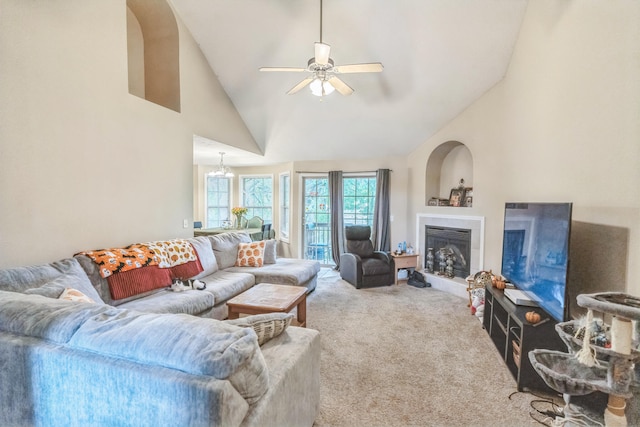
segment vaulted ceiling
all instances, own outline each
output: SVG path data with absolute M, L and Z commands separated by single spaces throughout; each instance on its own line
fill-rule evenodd
M 306 73 L 262 73 L 260 67 L 306 67 L 308 60 L 314 56 L 314 43 L 320 40 L 320 0 L 171 0 L 172 5 L 201 48 L 207 60 L 262 151 L 263 155 L 250 154 L 216 141 L 198 138 L 194 142 L 195 162 L 212 165 L 219 161 L 218 151 L 225 151 L 225 165 L 269 164 L 292 161 L 401 156 L 411 152 L 503 78 L 506 73 L 527 5 L 526 0 L 323 0 L 322 42 L 331 45 L 331 56 L 337 65 L 380 61 L 384 66 L 383 72 L 367 74 L 342 74 L 341 79 L 356 91 L 349 97 L 336 93 L 320 98 L 312 95 L 308 87 L 291 96 L 285 93 L 306 77 Z

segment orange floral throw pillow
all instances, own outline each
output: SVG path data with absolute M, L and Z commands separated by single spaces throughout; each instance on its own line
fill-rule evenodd
M 243 266 L 262 267 L 264 263 L 264 257 L 265 241 L 258 241 L 260 242 L 244 243 L 239 243 L 238 256 L 237 254 L 236 266 Z

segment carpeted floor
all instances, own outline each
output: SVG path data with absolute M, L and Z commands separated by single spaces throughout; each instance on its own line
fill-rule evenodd
M 317 289 L 308 296 L 307 320 L 309 328 L 320 330 L 322 340 L 321 373 L 321 405 L 315 426 L 512 426 L 539 425 L 530 416 L 530 401 L 537 398 L 529 393 L 517 393 L 514 380 L 477 318 L 471 315 L 464 299 L 430 288 L 423 289 L 402 285 L 357 290 L 329 269 L 322 269 Z M 544 410 L 552 407 L 545 403 L 536 405 Z

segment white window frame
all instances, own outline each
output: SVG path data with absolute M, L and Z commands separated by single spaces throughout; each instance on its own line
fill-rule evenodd
M 274 205 L 273 207 L 274 199 L 274 178 L 273 174 L 249 174 L 245 175 L 239 175 L 239 200 L 238 202 L 240 206 L 244 206 L 244 179 L 249 178 L 271 178 L 271 206 L 269 207 L 271 210 L 271 219 L 262 218 L 266 221 L 271 221 L 273 224 L 274 214 Z
M 213 228 L 208 222 L 208 211 L 209 207 L 208 200 L 208 180 L 209 176 L 205 172 L 204 177 L 204 213 L 203 217 L 204 219 L 203 224 L 205 228 Z M 229 184 L 229 206 L 228 219 L 232 221 L 231 214 L 231 209 L 233 201 L 233 179 L 226 177 L 220 177 L 228 180 Z
M 291 176 L 290 172 L 284 172 L 279 174 L 279 240 L 289 243 L 289 241 L 291 222 Z M 285 196 L 283 196 L 283 190 L 285 186 L 284 180 L 286 179 L 287 191 Z
M 343 175 L 343 183 L 345 179 L 354 178 L 358 179 L 359 178 L 373 179 L 377 179 L 377 177 L 375 173 L 349 173 Z M 371 224 L 365 224 L 359 223 L 356 225 L 371 225 L 372 227 L 373 219 Z M 375 202 L 375 192 L 374 195 L 369 197 L 371 197 L 374 199 L 374 204 Z M 343 206 L 343 222 L 344 220 L 344 216 L 345 212 Z M 345 196 L 343 194 L 343 205 Z

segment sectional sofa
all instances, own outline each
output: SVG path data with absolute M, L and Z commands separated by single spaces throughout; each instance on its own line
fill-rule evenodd
M 206 283 L 206 289 L 175 292 L 154 282 L 166 279 L 166 271 L 159 273 L 157 266 L 144 266 L 128 271 L 119 282 L 104 277 L 90 251 L 48 264 L 0 270 L 0 425 L 5 426 L 219 426 L 311 426 L 319 406 L 320 337 L 316 330 L 287 326 L 291 316 L 279 314 L 244 319 L 244 325 L 225 320 L 227 300 L 259 282 L 281 283 L 307 287 L 309 293 L 315 287 L 319 265 L 314 261 L 275 258 L 274 251 L 269 256 L 264 250 L 263 266 L 244 267 L 236 266 L 240 249 L 250 243 L 250 237 L 241 233 L 188 239 L 197 254 L 197 263 L 170 267 L 172 277 L 197 278 Z M 259 341 L 253 326 L 259 323 L 273 333 Z M 113 289 L 111 285 L 127 285 L 125 298 L 121 298 L 123 289 Z M 183 276 L 196 271 L 194 276 Z

